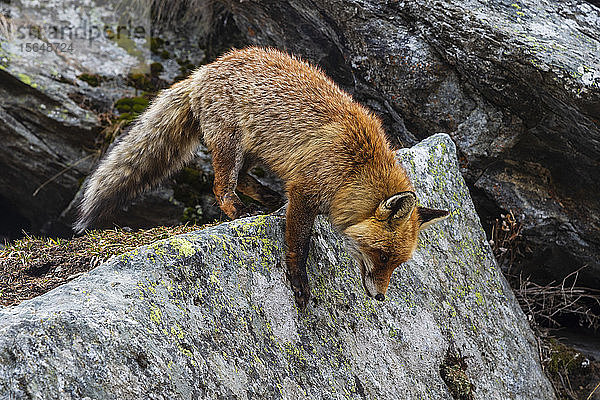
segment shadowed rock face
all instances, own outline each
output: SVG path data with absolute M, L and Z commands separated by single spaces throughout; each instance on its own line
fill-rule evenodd
M 49 216 L 57 216 L 70 201 L 78 186 L 78 180 L 84 176 L 82 171 L 91 166 L 93 160 L 88 149 L 94 148 L 94 137 L 100 132 L 100 127 L 93 114 L 78 107 L 67 97 L 53 97 L 33 87 L 4 71 L 0 70 L 0 159 L 0 195 L 4 200 L 3 214 L 16 214 L 26 221 L 21 228 L 39 228 L 46 222 Z M 36 197 L 32 196 L 43 183 L 46 183 Z M 64 172 L 50 181 L 47 181 L 62 171 Z M 73 168 L 68 167 L 79 160 Z M 67 86 L 58 82 L 57 86 Z
M 286 48 L 319 64 L 358 99 L 382 115 L 394 140 L 409 144 L 436 132 L 447 132 L 457 142 L 462 170 L 471 188 L 478 191 L 478 205 L 484 214 L 486 208 L 512 210 L 523 225 L 523 232 L 534 253 L 528 254 L 529 272 L 548 279 L 560 279 L 583 265 L 589 266 L 580 274 L 582 284 L 600 288 L 600 186 L 598 178 L 600 171 L 600 9 L 585 1 L 555 2 L 540 0 L 482 2 L 478 1 L 426 0 L 391 2 L 344 0 L 242 2 L 223 0 L 242 31 L 252 43 Z
M 129 11 L 129 4 L 112 0 L 104 2 L 50 1 L 35 3 L 18 1 L 3 2 L 0 8 L 2 19 L 0 26 L 0 139 L 0 212 L 3 216 L 0 226 L 0 235 L 20 236 L 22 228 L 31 233 L 45 233 L 51 235 L 72 235 L 73 206 L 65 210 L 72 200 L 86 175 L 91 171 L 99 157 L 99 150 L 105 138 L 101 131 L 106 126 L 107 113 L 114 112 L 113 103 L 120 98 L 138 96 L 140 91 L 127 85 L 127 75 L 151 64 L 149 43 L 145 40 L 131 41 L 111 40 L 90 27 L 95 24 L 104 27 L 104 22 L 113 26 L 114 20 Z M 182 205 L 172 201 L 172 184 L 165 189 L 148 194 L 130 209 L 130 214 L 121 215 L 118 222 L 121 226 L 137 227 L 179 223 L 183 210 Z M 180 67 L 175 60 L 163 60 L 157 57 L 165 67 L 163 78 L 172 79 Z M 204 55 L 196 46 L 190 46 L 185 37 L 179 41 L 179 50 L 195 51 L 189 58 L 195 62 Z M 80 28 L 73 41 L 49 38 L 54 28 L 66 31 L 65 38 L 69 38 L 69 28 Z M 149 29 L 149 17 L 136 13 L 131 23 Z M 52 43 L 63 51 L 40 50 L 40 46 Z M 92 32 L 99 35 L 92 39 L 80 38 Z M 41 32 L 29 30 L 30 26 L 44 27 Z M 149 9 L 148 5 L 137 3 L 138 8 Z M 71 44 L 72 49 L 60 47 Z M 89 28 L 81 31 L 81 25 Z
M 436 135 L 410 149 L 401 150 L 397 155 L 413 179 L 421 205 L 450 209 L 450 218 L 424 232 L 414 258 L 395 270 L 385 303 L 372 301 L 363 293 L 358 268 L 343 248 L 342 240 L 323 217 L 317 220 L 311 242 L 308 269 L 314 300 L 302 314 L 296 308 L 282 270 L 284 218 L 272 215 L 247 218 L 164 240 L 114 258 L 80 278 L 35 299 L 0 311 L 0 397 L 35 398 L 49 393 L 62 398 L 128 399 L 255 398 L 313 398 L 452 399 L 450 393 L 457 390 L 449 376 L 460 375 L 463 390 L 475 389 L 475 399 L 555 399 L 538 362 L 535 339 L 511 291 L 496 266 L 458 167 L 454 145 L 447 135 Z M 448 365 L 453 357 L 461 362 Z

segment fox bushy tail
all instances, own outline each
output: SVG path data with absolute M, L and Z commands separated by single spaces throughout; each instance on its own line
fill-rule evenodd
M 128 134 L 113 147 L 86 182 L 84 195 L 79 207 L 79 215 L 74 227 L 75 232 L 81 233 L 95 220 L 105 218 L 146 190 L 157 185 L 164 179 L 181 168 L 190 159 L 201 142 L 201 131 L 200 126 L 191 109 L 189 93 L 191 85 L 182 82 L 168 89 L 163 90 L 138 119 Z

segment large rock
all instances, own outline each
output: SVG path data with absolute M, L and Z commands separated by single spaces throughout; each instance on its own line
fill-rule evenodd
M 72 222 L 70 208 L 66 212 L 71 219 L 60 218 L 98 159 L 105 137 L 100 133 L 106 124 L 107 115 L 115 112 L 112 104 L 120 98 L 137 96 L 141 92 L 128 84 L 127 74 L 148 72 L 154 57 L 163 64 L 164 70 L 160 77 L 167 81 L 179 74 L 180 66 L 175 59 L 176 55 L 196 64 L 205 56 L 194 41 L 196 32 L 191 30 L 177 42 L 177 51 L 171 49 L 171 58 L 165 60 L 151 53 L 149 4 L 138 3 L 126 4 L 117 0 L 88 2 L 55 0 L 48 1 L 17 0 L 0 4 L 0 138 L 0 213 L 7 217 L 0 221 L 0 235 L 19 236 L 22 228 L 34 233 L 73 234 L 69 226 Z M 172 201 L 173 182 L 166 189 L 148 194 L 132 210 L 145 210 L 145 218 L 132 218 L 122 215 L 118 223 L 134 227 L 163 223 L 175 224 L 180 221 L 183 211 L 182 206 Z M 120 23 L 132 32 L 121 30 L 121 36 L 116 35 Z M 113 38 L 104 34 L 104 27 L 113 30 Z
M 311 242 L 308 270 L 314 300 L 303 313 L 296 309 L 292 294 L 283 280 L 283 217 L 264 216 L 242 219 L 161 241 L 114 258 L 80 278 L 35 299 L 0 311 L 0 398 L 186 399 L 233 398 L 314 398 L 451 399 L 450 389 L 461 399 L 554 399 L 554 394 L 539 365 L 536 342 L 524 316 L 494 260 L 458 167 L 453 142 L 445 135 L 437 135 L 410 149 L 399 151 L 399 158 L 411 174 L 422 204 L 451 210 L 450 218 L 423 233 L 414 259 L 396 269 L 384 304 L 365 297 L 357 267 L 345 251 L 340 237 L 323 217 L 317 220 Z
M 389 1 L 363 0 L 285 0 L 247 1 L 223 0 L 249 42 L 286 48 L 317 63 L 357 98 L 380 113 L 389 127 L 388 133 L 408 145 L 435 132 L 447 132 L 456 141 L 465 177 L 476 193 L 480 211 L 492 210 L 487 216 L 493 221 L 502 210 L 512 210 L 523 227 L 523 232 L 533 253 L 524 261 L 532 267 L 529 271 L 550 279 L 560 279 L 583 265 L 588 265 L 580 274 L 581 283 L 600 288 L 600 182 L 600 36 L 600 8 L 582 0 L 572 0 L 558 3 L 548 0 L 499 1 L 493 2 L 446 0 Z

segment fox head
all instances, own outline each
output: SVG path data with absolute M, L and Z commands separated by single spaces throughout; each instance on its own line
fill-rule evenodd
M 359 264 L 362 277 L 362 282 L 367 295 L 381 301 L 384 300 L 392 273 L 396 267 L 410 259 L 417 246 L 419 232 L 434 223 L 447 217 L 448 211 L 432 209 L 418 206 L 415 193 L 411 191 L 405 191 L 394 195 L 381 202 L 372 215 L 366 219 L 345 229 L 344 232 L 348 239 L 348 246 L 350 251 Z

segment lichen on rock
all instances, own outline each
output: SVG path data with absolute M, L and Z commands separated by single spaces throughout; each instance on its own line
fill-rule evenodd
M 357 266 L 345 250 L 342 240 L 323 216 L 317 220 L 310 246 L 308 272 L 314 299 L 303 313 L 297 309 L 284 277 L 284 217 L 260 216 L 242 219 L 156 242 L 112 259 L 83 276 L 44 295 L 0 312 L 0 397 L 35 398 L 51 393 L 57 397 L 108 399 L 279 398 L 351 398 L 451 399 L 451 392 L 439 373 L 450 348 L 457 350 L 468 367 L 463 370 L 474 389 L 475 399 L 554 399 L 553 392 L 539 365 L 533 335 L 521 310 L 496 265 L 457 166 L 454 143 L 445 135 L 437 135 L 397 154 L 412 176 L 421 204 L 451 209 L 450 218 L 424 232 L 414 258 L 395 270 L 385 303 L 376 302 L 364 295 Z

